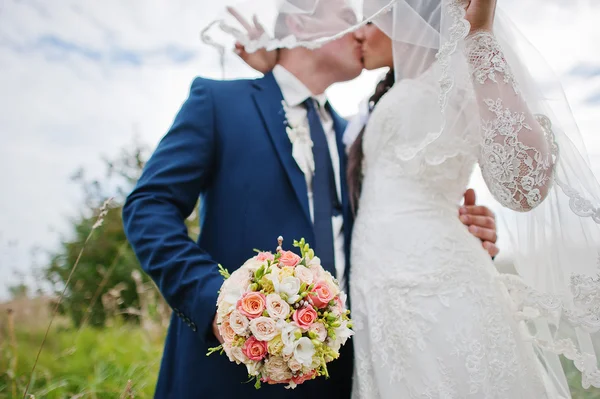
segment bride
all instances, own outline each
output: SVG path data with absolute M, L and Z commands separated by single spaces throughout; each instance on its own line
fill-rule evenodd
M 389 2 L 363 1 L 364 22 L 336 32 L 317 26 L 311 28 L 327 30 L 318 40 L 298 36 L 296 42 L 274 43 L 250 39 L 237 47 L 241 51 L 292 45 L 308 45 L 352 31 L 361 43 L 366 69 L 391 68 L 369 103 L 372 111 L 367 125 L 350 149 L 349 185 L 357 213 L 353 231 L 350 288 L 355 329 L 355 358 L 354 397 L 364 398 L 570 398 L 568 386 L 557 355 L 567 355 L 582 373 L 583 385 L 600 387 L 600 373 L 595 353 L 600 325 L 600 284 L 596 276 L 600 187 L 590 171 L 565 105 L 545 91 L 534 50 L 521 57 L 528 44 L 498 11 L 494 0 L 397 0 Z M 455 217 L 458 203 L 476 164 L 480 167 L 486 184 L 497 201 L 513 211 L 509 224 L 518 276 L 500 275 L 481 244 Z M 273 53 L 263 51 L 257 56 L 271 58 Z

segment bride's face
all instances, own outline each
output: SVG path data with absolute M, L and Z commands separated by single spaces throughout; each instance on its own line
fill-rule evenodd
M 386 67 L 393 68 L 393 48 L 391 39 L 374 24 L 369 23 L 355 32 L 356 39 L 362 44 L 362 53 L 364 68 L 370 70 Z

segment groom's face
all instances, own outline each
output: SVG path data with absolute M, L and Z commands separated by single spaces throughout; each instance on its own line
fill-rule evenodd
M 321 62 L 324 68 L 331 70 L 335 75 L 336 81 L 341 82 L 351 80 L 357 77 L 361 72 L 363 68 L 362 59 L 362 54 L 360 44 L 351 32 L 341 38 L 331 42 L 316 50 L 315 51 L 319 56 Z
M 287 0 L 310 12 L 280 16 L 276 28 L 277 36 L 281 38 L 291 34 L 298 40 L 314 41 L 320 38 L 332 36 L 349 28 L 358 22 L 355 12 L 346 0 Z M 340 82 L 353 79 L 359 75 L 362 70 L 362 57 L 360 44 L 354 34 L 350 33 L 340 38 L 314 50 L 314 55 L 320 66 L 334 76 L 335 80 Z
M 349 33 L 339 39 L 330 42 L 315 50 L 324 66 L 332 71 L 339 82 L 353 79 L 361 73 L 362 69 L 362 55 L 360 43 L 353 33 Z M 324 4 L 323 16 L 321 21 L 324 26 L 334 27 L 330 31 L 335 34 L 348 28 L 356 24 L 358 21 L 353 9 L 347 4 L 345 0 L 327 0 Z

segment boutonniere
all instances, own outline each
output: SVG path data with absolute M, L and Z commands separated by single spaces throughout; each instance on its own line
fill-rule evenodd
M 313 143 L 310 134 L 309 128 L 303 120 L 295 120 L 290 116 L 289 107 L 285 101 L 282 101 L 282 103 L 285 119 L 286 131 L 289 139 L 292 144 L 292 155 L 301 170 L 304 174 L 308 185 L 312 180 L 315 169 L 313 150 Z

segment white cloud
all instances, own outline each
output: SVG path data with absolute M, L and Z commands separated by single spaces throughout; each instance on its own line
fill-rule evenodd
M 108 0 L 100 2 L 90 0 L 45 2 L 30 0 L 10 0 L 0 5 L 0 134 L 2 141 L 0 160 L 3 172 L 0 177 L 3 195 L 0 200 L 0 281 L 11 281 L 13 268 L 27 271 L 30 265 L 29 249 L 36 244 L 52 248 L 59 236 L 50 226 L 68 234 L 65 216 L 74 214 L 78 209 L 79 191 L 69 181 L 69 176 L 80 165 L 95 173 L 99 172 L 101 154 L 111 155 L 130 141 L 136 125 L 144 141 L 154 145 L 167 130 L 175 114 L 186 97 L 192 79 L 196 74 L 219 79 L 221 73 L 216 51 L 200 43 L 199 32 L 204 25 L 222 6 L 221 2 L 182 0 L 151 2 L 140 0 Z M 593 25 L 600 19 L 600 8 L 584 13 L 568 13 L 562 5 L 540 7 L 541 1 L 522 2 L 511 0 L 506 7 L 521 28 L 564 80 L 567 93 L 586 139 L 595 140 L 595 128 L 600 125 L 597 109 L 600 99 L 592 106 L 584 101 L 600 92 L 600 76 L 590 79 L 567 74 L 579 63 L 600 67 L 600 54 L 595 50 L 600 39 L 600 30 Z M 359 81 L 334 86 L 329 92 L 332 102 L 342 115 L 354 114 L 359 100 L 368 95 L 381 72 L 363 74 Z M 227 78 L 257 76 L 232 54 L 227 54 Z M 595 141 L 592 150 L 600 154 L 600 142 Z M 581 26 L 590 26 L 583 35 Z M 4 293 L 0 282 L 0 299 Z

